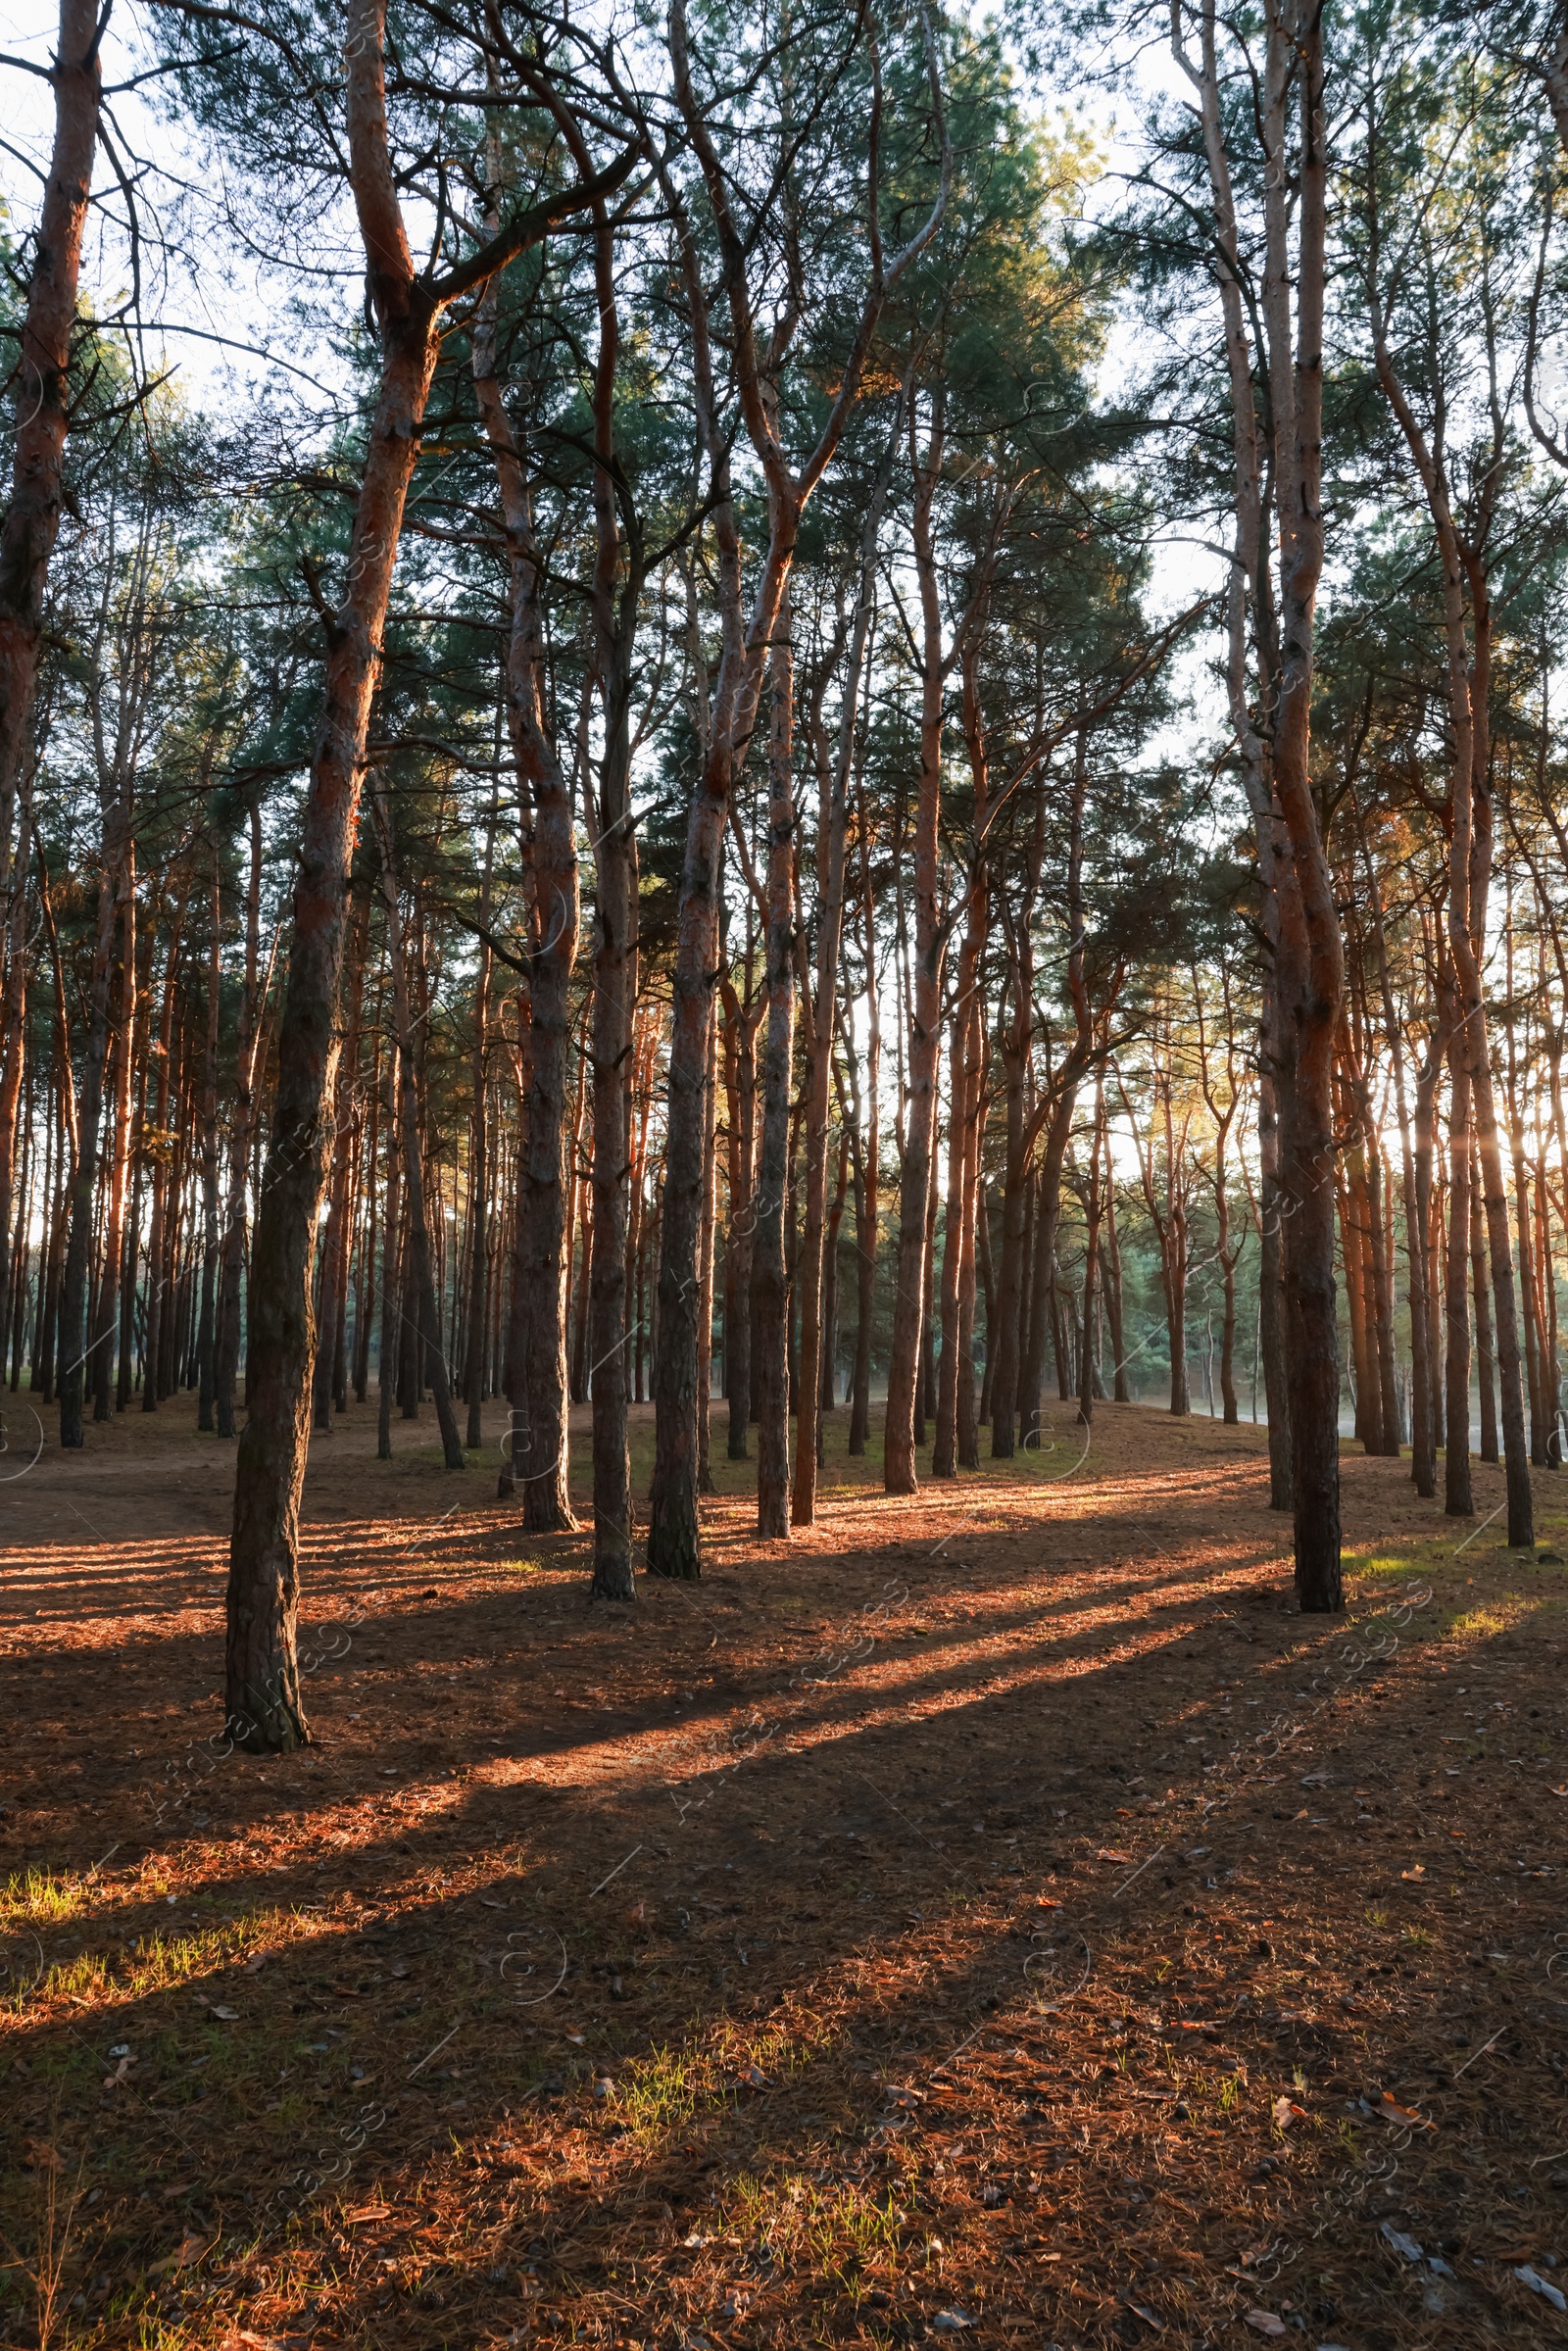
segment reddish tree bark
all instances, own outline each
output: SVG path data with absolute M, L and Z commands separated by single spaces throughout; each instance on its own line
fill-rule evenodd
M 252 1253 L 248 1420 L 240 1445 L 230 1554 L 226 1693 L 230 1737 L 255 1751 L 283 1751 L 308 1739 L 294 1647 L 298 1593 L 298 1507 L 307 1451 L 310 1382 L 316 1340 L 311 1298 L 311 1257 L 329 1143 L 325 1113 L 331 1086 L 348 872 L 356 833 L 368 723 L 397 550 L 446 307 L 482 286 L 555 222 L 614 186 L 631 167 L 631 153 L 600 180 L 529 209 L 466 260 L 441 273 L 416 274 L 403 220 L 387 131 L 383 0 L 350 0 L 344 52 L 349 178 L 366 253 L 368 299 L 380 344 L 380 375 L 349 547 L 346 592 L 328 623 L 322 697 L 302 821 L 290 961 L 278 1036 L 278 1080 Z
M 0 1333 L 8 1327 L 12 1250 L 10 1225 L 17 1108 L 22 1083 L 25 958 L 21 951 L 24 836 L 13 847 L 19 784 L 27 760 L 48 569 L 60 524 L 62 468 L 69 424 L 67 382 L 101 98 L 100 24 L 96 0 L 60 0 L 56 53 L 49 73 L 56 108 L 53 140 L 15 370 L 16 423 L 10 495 L 0 526 L 0 935 L 7 945 L 7 979 L 0 1004 Z

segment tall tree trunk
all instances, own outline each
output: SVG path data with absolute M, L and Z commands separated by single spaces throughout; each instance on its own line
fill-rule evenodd
M 504 234 L 439 279 L 416 276 L 388 147 L 384 70 L 384 0 L 349 0 L 344 56 L 349 173 L 368 263 L 368 290 L 380 341 L 380 377 L 349 544 L 346 593 L 330 622 L 320 710 L 303 813 L 289 967 L 278 1036 L 278 1077 L 252 1253 L 247 1427 L 240 1441 L 230 1556 L 226 1688 L 230 1737 L 255 1751 L 285 1751 L 308 1739 L 294 1647 L 298 1597 L 298 1509 L 308 1445 L 309 1398 L 315 1341 L 310 1279 L 316 1221 L 326 1172 L 325 1107 L 330 1094 L 346 901 L 368 727 L 392 575 L 438 349 L 440 316 L 447 303 L 475 292 L 558 219 L 603 191 L 579 189 L 518 217 Z
M 99 1139 L 110 1025 L 109 1003 L 111 960 L 116 924 L 115 849 L 108 840 L 99 883 L 96 935 L 89 990 L 89 1016 L 72 1178 L 70 1233 L 63 1275 L 59 1347 L 60 1443 L 63 1449 L 80 1449 L 84 1444 L 83 1417 L 88 1340 L 87 1324 Z
M 818 1419 L 835 1414 L 838 1406 L 840 1258 L 843 1217 L 849 1194 L 851 1152 L 848 1137 L 841 1130 L 835 1187 L 828 1210 L 824 1256 L 821 1320 L 822 1330 Z M 817 1448 L 819 1469 L 824 1449 L 820 1426 Z
M 792 613 L 787 591 L 780 601 L 769 661 L 770 710 L 765 953 L 768 1006 L 763 1058 L 761 1138 L 752 1273 L 756 1356 L 754 1378 L 759 1416 L 758 1531 L 765 1539 L 789 1534 L 788 1285 L 785 1241 L 795 1013 L 793 694 Z
M 469 1290 L 465 1357 L 466 1441 L 468 1450 L 479 1450 L 483 1438 L 490 1234 L 488 1209 L 491 1179 L 488 1093 L 489 1021 L 493 955 L 486 936 L 480 938 L 474 1006 L 474 1030 L 471 1071 L 470 1183 L 472 1196 L 469 1247 Z M 493 805 L 486 821 L 485 855 L 480 893 L 479 919 L 485 933 L 490 926 L 496 819 Z
M 397 1048 L 400 1151 L 407 1218 L 407 1241 L 414 1313 L 408 1317 L 416 1346 L 421 1341 L 440 1430 L 446 1468 L 460 1470 L 466 1462 L 453 1405 L 447 1363 L 442 1347 L 427 1213 L 417 1068 L 390 821 L 382 785 L 372 783 L 374 816 L 379 843 L 394 1035 Z
M 22 951 L 24 834 L 17 824 L 18 788 L 27 767 L 48 568 L 58 535 L 64 453 L 69 424 L 68 374 L 77 317 L 79 268 L 99 126 L 102 30 L 95 0 L 59 0 L 57 47 L 48 74 L 54 97 L 53 138 L 15 368 L 15 418 L 10 494 L 0 525 L 0 934 L 7 946 L 6 981 L 0 1000 L 0 1332 L 8 1326 L 15 1130 L 23 1061 L 25 957 Z M 61 1438 L 68 1446 L 81 1444 L 78 1406 L 72 1435 Z
M 249 871 L 246 901 L 244 964 L 235 1057 L 234 1097 L 230 1114 L 228 1185 L 223 1237 L 215 1381 L 215 1410 L 219 1437 L 227 1439 L 235 1437 L 234 1398 L 240 1360 L 242 1295 L 246 1273 L 246 1185 L 256 1119 L 256 1087 L 265 997 L 260 995 L 260 912 L 263 861 L 263 836 L 259 796 L 253 796 L 249 808 Z
M 348 1015 L 335 1077 L 331 1169 L 327 1192 L 328 1211 L 320 1251 L 318 1329 L 326 1339 L 318 1348 L 314 1377 L 314 1425 L 318 1432 L 331 1433 L 336 1337 L 347 1274 L 350 1210 L 349 1181 L 358 1110 L 358 1072 L 365 957 L 368 926 L 368 894 L 351 910 L 348 938 Z
M 958 1466 L 977 1470 L 980 1466 L 979 1421 L 974 1365 L 978 1237 L 983 1212 L 980 1168 L 982 1107 L 986 1076 L 980 995 L 977 984 L 969 1000 L 965 1063 L 964 1149 L 959 1289 L 956 1435 Z
M 756 1217 L 756 1080 L 755 1032 L 766 1004 L 765 992 L 753 1001 L 751 937 L 749 932 L 746 964 L 747 993 L 743 1005 L 727 978 L 722 982 L 726 1069 L 730 1121 L 727 1157 L 729 1212 L 725 1256 L 725 1379 L 728 1407 L 727 1457 L 735 1461 L 749 1458 L 748 1431 L 753 1414 L 752 1270 Z
M 900 1219 L 884 1449 L 884 1488 L 891 1494 L 916 1492 L 916 1384 L 922 1375 L 921 1347 L 927 1309 L 926 1248 L 936 1116 L 936 1080 L 941 1029 L 941 988 L 945 939 L 938 899 L 939 827 L 941 810 L 944 664 L 942 653 L 942 615 L 933 527 L 933 505 L 942 467 L 945 437 L 940 396 L 934 406 L 925 459 L 916 462 L 912 528 L 922 617 L 922 676 L 919 765 L 910 876 L 914 907 L 914 942 L 907 1036 L 907 1098 L 900 1187 Z
M 401 1337 L 404 1328 L 401 1301 L 403 1296 L 401 1176 L 398 1137 L 397 1087 L 397 1054 L 395 1043 L 387 1051 L 381 1071 L 381 1112 L 386 1161 L 381 1270 L 381 1311 L 378 1347 L 377 1459 L 392 1459 L 391 1422 L 402 1355 Z
M 198 1430 L 207 1434 L 215 1431 L 218 1283 L 220 1249 L 219 1204 L 220 1147 L 218 1067 L 221 990 L 221 875 L 218 842 L 213 845 L 212 892 L 208 982 L 208 1012 L 203 1064 L 202 1208 L 202 1272 L 198 1344 L 199 1371 Z M 156 1396 L 158 1385 L 156 1370 L 166 1286 L 160 1279 L 156 1317 L 150 1303 L 148 1342 L 150 1367 L 149 1392 Z M 155 1220 L 156 1230 L 166 1198 L 161 1184 Z
M 655 1471 L 650 1500 L 649 1568 L 665 1576 L 692 1577 L 700 1572 L 701 1539 L 697 1512 L 695 1416 L 697 1274 L 710 997 L 716 969 L 720 849 L 739 759 L 751 736 L 765 660 L 788 585 L 803 510 L 833 459 L 858 397 L 876 326 L 890 293 L 934 236 L 945 209 L 953 171 L 934 49 L 927 52 L 934 114 L 942 129 L 940 193 L 925 222 L 885 267 L 878 237 L 875 265 L 823 427 L 802 469 L 793 471 L 784 455 L 753 314 L 749 248 L 732 211 L 730 183 L 692 82 L 684 0 L 673 0 L 667 20 L 674 96 L 699 163 L 723 268 L 730 325 L 730 362 L 743 422 L 768 485 L 769 537 L 747 622 L 742 619 L 740 536 L 731 492 L 728 442 L 717 413 L 702 252 L 672 178 L 662 173 L 661 185 L 675 220 L 702 439 L 709 463 L 723 646 L 705 732 L 702 772 L 690 806 L 677 909 L 658 1304 Z
M 1479 1459 L 1494 1466 L 1499 1459 L 1495 1362 L 1488 1280 L 1486 1220 L 1478 1154 L 1473 1154 L 1470 1175 L 1470 1269 L 1475 1307 L 1475 1348 L 1480 1427 Z
M 853 1053 L 847 1053 L 849 1109 L 855 1211 L 856 1333 L 851 1375 L 851 1415 L 847 1445 L 848 1457 L 864 1457 L 869 1434 L 869 1396 L 874 1316 L 879 1195 L 876 1165 L 880 1143 L 876 1090 L 879 1074 L 879 1037 L 874 1031 L 868 1047 L 865 1125 L 862 1121 L 860 1077 Z
M 5 942 L 5 975 L 0 997 L 0 1330 L 6 1328 L 12 1272 L 9 1239 L 16 1127 L 26 1054 L 26 989 L 30 958 L 27 940 L 25 875 L 31 820 L 31 764 L 24 765 L 17 817 L 17 849 L 13 856 L 10 846 L 11 808 L 0 789 L 0 936 Z M 27 1228 L 25 1216 L 20 1222 L 19 1238 L 24 1248 Z M 0 531 L 0 563 L 5 560 L 4 534 Z M 0 1407 L 0 1441 L 4 1435 L 4 1416 Z
M 1447 1052 L 1446 1036 L 1440 1020 L 1427 1062 L 1417 1075 L 1414 1114 L 1415 1145 L 1413 1158 L 1415 1216 L 1409 1244 L 1412 1254 L 1420 1252 L 1426 1344 L 1426 1416 L 1424 1433 L 1414 1420 L 1413 1450 L 1425 1440 L 1425 1453 L 1418 1451 L 1411 1470 L 1419 1495 L 1436 1495 L 1436 1452 L 1446 1445 L 1446 1420 L 1443 1376 L 1443 1285 L 1436 1240 L 1438 1209 L 1435 1189 L 1437 1139 L 1437 1095 Z M 1414 1283 L 1412 1278 L 1412 1314 L 1414 1310 Z
M 1028 1187 L 1024 1097 L 1029 1028 L 1033 1008 L 1020 973 L 1014 972 L 1011 982 L 1015 1004 L 1014 1017 L 1003 1026 L 1002 1045 L 1005 1127 L 1002 1248 L 997 1286 L 998 1321 L 988 1341 L 988 1353 L 996 1359 L 991 1388 L 992 1458 L 1012 1458 L 1015 1451 L 1018 1391 L 1025 1296 L 1024 1240 Z
M 848 633 L 848 655 L 841 686 L 838 741 L 830 755 L 822 722 L 820 684 L 811 705 L 811 743 L 818 776 L 816 965 L 814 992 L 808 991 L 806 1029 L 806 1219 L 796 1289 L 801 1301 L 801 1396 L 791 1512 L 794 1525 L 814 1522 L 823 1377 L 823 1259 L 831 1077 L 845 900 L 848 796 L 863 669 L 873 611 L 880 531 L 902 435 L 902 400 L 862 524 L 856 608 Z M 842 617 L 824 674 L 833 667 L 844 633 Z M 830 1330 L 826 1389 L 831 1394 L 832 1370 Z
M 596 563 L 593 611 L 604 747 L 594 832 L 595 928 L 591 1051 L 593 1078 L 589 1327 L 594 1513 L 593 1594 L 622 1604 L 636 1598 L 632 1554 L 633 1513 L 627 1433 L 625 1359 L 628 1338 L 627 1242 L 633 1159 L 631 1091 L 638 984 L 638 861 L 631 796 L 631 705 L 637 622 L 644 576 L 644 547 L 639 520 L 628 503 L 619 531 L 611 465 L 617 340 L 609 231 L 602 218 L 595 217 L 601 337 L 595 382 L 595 432 L 600 461 L 595 469 Z
M 1078 1392 L 1078 1423 L 1087 1430 L 1092 1426 L 1096 1385 L 1096 1307 L 1103 1200 L 1101 1171 L 1105 1125 L 1102 1075 L 1097 1070 L 1094 1121 L 1091 1140 L 1089 1176 L 1085 1190 L 1085 1244 Z
M 1121 1404 L 1132 1401 L 1126 1368 L 1127 1352 L 1118 1225 L 1116 1217 L 1114 1165 L 1111 1159 L 1107 1130 L 1103 1231 L 1102 1269 L 1106 1317 L 1113 1355 L 1112 1401 Z
M 437 350 L 434 305 L 415 277 L 386 143 L 382 0 L 351 0 L 345 48 L 351 171 L 381 344 L 381 374 L 350 541 L 347 591 L 329 632 L 321 705 L 303 813 L 290 956 L 278 1036 L 278 1072 L 266 1171 L 258 1203 L 249 1287 L 248 1419 L 239 1443 L 229 1578 L 226 1698 L 230 1737 L 253 1752 L 285 1751 L 308 1739 L 294 1646 L 298 1597 L 298 1509 L 307 1452 L 311 1375 L 316 1338 L 310 1287 L 317 1216 L 327 1170 L 328 1121 L 346 903 L 368 722 L 396 551 Z
M 1348 1162 L 1341 1162 L 1337 1167 L 1335 1188 L 1339 1218 L 1350 1349 L 1350 1368 L 1354 1393 L 1353 1432 L 1367 1453 L 1376 1454 L 1381 1448 L 1377 1422 L 1378 1398 L 1375 1371 L 1369 1376 L 1367 1334 L 1367 1286 L 1365 1276 L 1364 1231 L 1357 1218 L 1356 1185 Z
M 711 1348 L 716 1241 L 716 1205 L 717 998 L 710 1005 L 710 1073 L 704 1151 L 703 1203 L 700 1253 L 701 1307 L 699 1312 L 697 1401 L 698 1492 L 706 1496 L 715 1492 L 710 1465 Z
M 1406 1090 L 1403 1042 L 1394 1001 L 1384 924 L 1381 887 L 1371 859 L 1364 823 L 1357 812 L 1359 839 L 1378 959 L 1385 1041 L 1392 1066 L 1401 1150 L 1401 1199 L 1405 1233 L 1411 1347 L 1410 1436 L 1413 1479 L 1418 1495 L 1430 1499 L 1436 1493 L 1428 1279 L 1427 1230 L 1430 1208 L 1432 1149 L 1429 1135 L 1425 1142 L 1425 1180 L 1421 1171 L 1422 1132 L 1422 1078 L 1417 1079 L 1416 1139 L 1414 1150 Z M 1430 1119 L 1431 1103 L 1428 1098 L 1425 1116 Z
M 131 1157 L 131 1118 L 138 1000 L 136 965 L 136 870 L 133 806 L 129 777 L 117 777 L 114 789 L 121 808 L 112 829 L 118 845 L 115 882 L 117 908 L 110 984 L 110 1127 L 104 1182 L 105 1204 L 102 1258 L 96 1308 L 89 1343 L 89 1376 L 93 1395 L 95 1422 L 108 1422 L 113 1414 L 114 1349 Z M 112 827 L 106 822 L 106 848 Z
M 1469 1445 L 1471 1362 L 1469 1286 L 1470 1197 L 1472 1152 L 1469 1072 L 1457 1043 L 1450 1039 L 1449 1174 L 1446 1282 L 1446 1513 L 1451 1516 L 1471 1516 L 1474 1511 Z
M 1333 1060 L 1344 984 L 1344 955 L 1337 907 L 1313 797 L 1309 754 L 1315 600 L 1323 563 L 1321 462 L 1327 166 L 1321 19 L 1306 6 L 1269 24 L 1267 252 L 1265 297 L 1274 387 L 1273 420 L 1280 529 L 1280 667 L 1272 774 L 1291 853 L 1280 911 L 1279 1010 L 1289 1035 L 1280 1103 L 1280 1177 L 1289 1214 L 1283 1236 L 1298 1601 L 1304 1612 L 1338 1612 L 1343 1605 L 1338 1424 L 1340 1380 L 1335 1300 Z M 1298 106 L 1299 176 L 1283 170 L 1288 98 Z M 1288 222 L 1293 194 L 1298 222 L 1297 266 L 1289 267 Z M 1295 350 L 1291 350 L 1291 280 L 1297 287 Z
M 534 541 L 527 484 L 496 372 L 493 302 L 486 298 L 477 318 L 472 360 L 476 396 L 497 474 L 508 549 L 510 608 L 506 657 L 505 704 L 521 806 L 532 813 L 532 833 L 523 850 L 530 868 L 528 979 L 529 1011 L 514 1268 L 515 1305 L 512 1392 L 513 1476 L 526 1532 L 549 1533 L 573 1529 L 568 1487 L 566 1311 L 569 1248 L 566 1158 L 570 982 L 579 932 L 579 897 L 571 797 L 549 728 L 544 702 L 540 559 Z
M 1441 564 L 1452 758 L 1446 920 L 1454 998 L 1454 1050 L 1465 1066 L 1491 1262 L 1506 1479 L 1508 1543 L 1518 1547 L 1533 1544 L 1534 1529 L 1511 1234 L 1489 1047 L 1483 966 L 1493 857 L 1491 725 L 1492 619 L 1486 540 L 1503 456 L 1503 423 L 1494 401 L 1494 462 L 1481 472 L 1480 523 L 1466 539 L 1454 518 L 1445 449 L 1425 434 L 1411 408 L 1388 343 L 1374 219 L 1369 280 L 1371 323 L 1379 378 L 1422 480 Z
M 939 1308 L 941 1336 L 938 1396 L 930 1474 L 933 1479 L 953 1479 L 957 1473 L 958 1328 L 964 1173 L 967 1003 L 956 1004 L 949 1020 L 950 1100 L 947 1140 L 948 1171 Z

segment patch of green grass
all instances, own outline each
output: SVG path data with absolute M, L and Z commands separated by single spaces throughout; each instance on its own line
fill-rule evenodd
M 614 2091 L 616 2107 L 630 2131 L 644 2136 L 658 2136 L 690 2124 L 702 2104 L 713 2102 L 713 2085 L 710 2067 L 704 2061 L 661 2046 L 623 2071 Z
M 1438 1628 L 1445 1639 L 1490 1640 L 1508 1632 L 1516 1622 L 1520 1611 L 1502 1604 L 1483 1602 L 1467 1608 L 1445 1612 Z
M 615 2085 L 615 2109 L 630 2131 L 647 2140 L 690 2126 L 702 2116 L 733 2108 L 752 2068 L 775 2082 L 801 2073 L 832 2038 L 824 2028 L 804 2035 L 779 2026 L 753 2032 L 722 2028 L 703 2050 L 659 2048 L 623 2067 Z
M 57 1925 L 80 1914 L 88 1905 L 93 1891 L 86 1881 L 32 1868 L 11 1876 L 0 1893 L 0 1927 Z
M 769 2180 L 746 2174 L 739 2175 L 723 2205 L 723 2219 L 733 2233 L 767 2245 L 775 2257 L 806 2266 L 856 2300 L 863 2290 L 863 2275 L 895 2259 L 909 2218 L 892 2189 L 872 2190 L 848 2181 L 821 2183 L 791 2171 Z

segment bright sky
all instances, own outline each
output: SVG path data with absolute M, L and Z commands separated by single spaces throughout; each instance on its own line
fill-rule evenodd
M 335 373 L 330 358 L 301 347 L 300 330 L 257 270 L 238 269 L 232 245 L 217 230 L 203 163 L 156 112 L 156 87 L 112 96 L 108 109 L 121 159 L 153 167 L 138 182 L 144 254 L 142 364 L 151 375 L 172 368 L 192 405 L 227 407 L 264 376 L 268 360 L 312 384 L 318 367 L 330 384 Z M 0 192 L 12 224 L 26 227 L 35 214 L 53 132 L 53 100 L 48 84 L 16 65 L 0 65 Z M 83 258 L 83 293 L 109 313 L 122 301 L 130 283 L 124 206 L 108 160 L 100 149 L 94 186 L 94 223 Z M 58 12 L 44 0 L 0 0 L 0 54 L 34 66 L 48 66 L 58 37 Z M 131 77 L 146 55 L 142 12 L 125 0 L 115 0 L 103 49 L 106 90 Z

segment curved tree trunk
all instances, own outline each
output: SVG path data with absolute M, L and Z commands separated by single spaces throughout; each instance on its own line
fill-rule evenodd
M 316 1339 L 310 1284 L 317 1215 L 326 1173 L 327 1131 L 349 867 L 357 826 L 362 764 L 393 566 L 437 350 L 432 304 L 416 287 L 387 151 L 380 0 L 351 0 L 346 50 L 352 169 L 382 344 L 382 372 L 350 540 L 347 594 L 331 621 L 321 704 L 302 822 L 291 952 L 278 1036 L 278 1081 L 252 1249 L 247 1424 L 240 1441 L 229 1571 L 226 1703 L 230 1737 L 253 1752 L 285 1751 L 308 1739 L 295 1649 L 298 1592 L 298 1508 L 307 1453 L 310 1381 Z
M 260 1751 L 288 1749 L 307 1739 L 294 1643 L 298 1594 L 298 1508 L 307 1451 L 310 1380 L 316 1342 L 310 1281 L 316 1220 L 326 1171 L 325 1108 L 331 1088 L 346 900 L 368 729 L 393 570 L 447 303 L 475 292 L 562 218 L 605 192 L 604 183 L 581 186 L 516 217 L 505 232 L 438 279 L 416 276 L 388 145 L 384 63 L 384 0 L 349 0 L 344 56 L 349 174 L 368 263 L 368 288 L 380 341 L 380 377 L 349 544 L 345 597 L 329 620 L 322 697 L 302 821 L 290 960 L 278 1037 L 278 1081 L 252 1252 L 248 1416 L 237 1466 L 228 1598 L 227 1709 L 235 1742 Z M 631 169 L 629 150 L 609 180 Z

